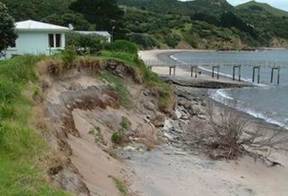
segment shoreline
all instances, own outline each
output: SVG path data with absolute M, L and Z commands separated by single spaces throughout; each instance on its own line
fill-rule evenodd
M 202 138 L 207 140 L 211 139 L 209 117 L 209 105 L 211 100 L 215 110 L 214 117 L 219 118 L 227 109 L 230 114 L 234 114 L 246 121 L 249 121 L 247 131 L 256 132 L 258 129 L 264 137 L 268 137 L 280 128 L 279 127 L 215 101 L 208 96 L 208 89 L 190 86 L 180 85 L 175 84 L 175 93 L 177 100 L 174 116 L 166 118 L 165 122 L 159 133 L 162 143 L 154 149 L 148 151 L 124 150 L 122 159 L 132 168 L 136 175 L 131 186 L 132 190 L 136 190 L 139 195 L 163 196 L 178 195 L 184 196 L 199 195 L 212 196 L 217 195 L 228 196 L 232 195 L 251 196 L 262 196 L 287 195 L 288 191 L 286 180 L 288 173 L 287 162 L 288 164 L 288 155 L 286 151 L 278 150 L 271 150 L 271 154 L 267 155 L 265 151 L 262 156 L 266 155 L 268 160 L 256 159 L 248 154 L 244 154 L 236 160 L 214 159 L 219 153 L 213 151 L 211 156 L 211 149 L 202 142 Z M 167 68 L 156 70 L 158 72 L 167 73 Z M 169 55 L 161 53 L 161 58 L 169 58 Z M 279 163 L 283 166 L 274 166 L 273 163 Z M 214 85 L 217 81 L 210 80 Z M 287 132 L 281 132 L 281 138 L 285 133 Z M 179 78 L 184 80 L 188 77 Z
M 202 138 L 207 139 L 210 137 L 209 132 L 210 128 L 209 121 L 209 100 L 213 102 L 216 113 L 212 115 L 219 119 L 221 112 L 228 110 L 231 114 L 235 113 L 239 117 L 250 122 L 246 131 L 253 131 L 260 130 L 264 137 L 268 137 L 280 128 L 248 114 L 234 109 L 211 99 L 208 95 L 208 89 L 188 86 L 175 85 L 175 94 L 177 98 L 177 102 L 175 110 L 175 116 L 166 118 L 165 122 L 160 130 L 160 138 L 163 143 L 152 150 L 147 151 L 133 150 L 133 147 L 126 148 L 122 153 L 122 157 L 135 173 L 135 177 L 131 186 L 132 190 L 136 190 L 139 195 L 163 196 L 178 195 L 184 196 L 199 195 L 212 196 L 217 195 L 228 196 L 232 195 L 251 196 L 262 196 L 287 195 L 288 191 L 286 180 L 288 173 L 287 162 L 288 164 L 288 152 L 280 150 L 272 150 L 266 158 L 270 160 L 255 159 L 247 154 L 244 154 L 236 160 L 213 159 L 208 151 L 211 150 L 202 143 Z M 288 134 L 281 131 L 281 137 Z M 280 163 L 281 166 L 274 166 L 273 163 Z M 162 53 L 162 57 L 166 55 Z
M 179 63 L 175 59 L 171 58 L 171 55 L 178 53 L 187 52 L 200 52 L 204 51 L 209 52 L 214 52 L 217 50 L 184 50 L 178 49 L 180 50 L 159 50 L 141 51 L 142 54 L 147 52 L 146 57 L 152 56 L 152 58 L 156 58 L 164 63 L 168 63 L 172 61 Z M 248 116 L 251 120 L 255 122 L 256 121 L 259 123 L 264 124 L 269 127 L 275 129 L 283 128 L 285 127 L 280 125 L 283 123 L 278 122 L 272 123 L 274 122 L 269 122 L 269 119 L 258 117 L 242 110 L 233 107 L 225 104 L 214 99 L 208 95 L 208 90 L 206 95 L 209 99 L 225 108 L 230 108 L 228 109 L 233 110 L 241 114 L 241 116 Z M 224 81 L 228 81 L 228 84 L 232 84 L 229 88 L 240 88 L 247 87 L 256 88 L 259 86 L 249 82 L 243 81 L 239 82 L 237 81 L 233 81 L 230 77 L 222 76 L 221 77 L 222 80 L 224 77 Z M 216 88 L 220 90 L 227 88 L 223 84 L 223 88 Z M 233 86 L 234 83 L 239 84 L 239 86 L 237 85 Z M 200 86 L 196 86 L 194 87 L 201 88 L 201 86 Z M 207 80 L 211 81 L 211 78 Z M 202 85 L 208 85 L 206 84 L 208 83 L 204 84 Z M 206 80 L 206 78 L 203 79 Z

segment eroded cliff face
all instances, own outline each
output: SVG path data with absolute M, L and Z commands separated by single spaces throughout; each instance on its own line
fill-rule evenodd
M 48 173 L 52 182 L 66 190 L 77 195 L 107 195 L 111 196 L 121 194 L 116 185 L 118 181 L 128 186 L 129 182 L 129 178 L 132 174 L 126 166 L 120 161 L 115 156 L 114 150 L 118 147 L 126 144 L 137 143 L 143 144 L 147 149 L 152 148 L 159 142 L 158 135 L 158 127 L 162 127 L 165 120 L 165 114 L 159 111 L 158 102 L 158 97 L 153 90 L 144 87 L 140 78 L 120 63 L 118 64 L 114 62 L 112 66 L 107 66 L 103 69 L 122 79 L 128 92 L 128 98 L 129 104 L 125 106 L 121 103 L 121 95 L 113 88 L 113 84 L 100 76 L 89 68 L 74 68 L 64 73 L 53 75 L 43 72 L 40 77 L 41 78 L 43 94 L 43 116 L 41 121 L 45 122 L 45 126 L 47 129 L 45 136 L 53 151 L 51 156 L 48 161 Z M 121 133 L 120 143 L 112 141 L 116 133 Z M 127 192 L 132 193 L 128 189 Z

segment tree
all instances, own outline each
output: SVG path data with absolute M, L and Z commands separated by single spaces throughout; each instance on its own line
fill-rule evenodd
M 88 22 L 82 15 L 83 14 L 75 13 L 66 13 L 64 14 L 53 14 L 43 19 L 42 21 L 49 23 L 56 24 L 62 26 L 67 26 L 70 24 L 72 24 L 75 30 L 95 30 L 95 27 Z
M 14 23 L 14 19 L 9 15 L 7 7 L 2 3 L 0 1 L 0 52 L 6 49 L 14 44 L 17 37 L 17 35 L 15 31 Z
M 111 30 L 113 26 L 121 20 L 124 14 L 122 10 L 118 7 L 116 0 L 77 0 L 70 5 L 70 9 L 77 12 L 82 13 L 87 20 L 91 23 L 96 24 L 97 29 L 102 30 Z

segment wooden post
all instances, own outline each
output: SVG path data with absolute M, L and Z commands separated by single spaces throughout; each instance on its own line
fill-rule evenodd
M 253 84 L 254 82 L 255 74 L 255 70 L 253 66 L 252 80 Z
M 270 83 L 273 83 L 274 73 L 274 68 L 272 68 L 271 72 L 271 76 Z
M 238 80 L 241 81 L 241 65 L 234 65 L 233 68 L 233 80 L 237 79 L 236 78 L 235 76 L 236 74 L 236 70 L 238 67 Z
M 191 66 L 191 77 L 193 77 L 193 73 L 196 79 L 198 77 L 198 74 L 197 74 L 197 66 L 194 66 L 193 65 Z M 195 74 L 194 73 L 195 73 Z
M 171 65 L 173 66 L 169 66 L 169 74 L 171 77 L 172 73 L 172 68 L 173 70 L 173 74 L 175 77 L 176 73 L 176 65 Z
M 280 83 L 280 67 L 278 67 L 278 70 L 277 81 L 278 86 Z
M 255 82 L 255 72 L 257 69 L 257 83 L 260 83 L 260 66 L 255 66 L 253 67 L 252 82 Z
M 176 65 L 174 65 L 174 69 L 173 74 L 175 77 L 176 73 Z
M 191 71 L 191 77 L 193 77 L 193 75 L 194 67 L 192 66 L 190 67 Z
M 273 67 L 271 71 L 271 78 L 270 82 L 273 83 L 274 79 L 274 71 L 277 71 L 277 85 L 281 84 L 280 83 L 280 67 Z
M 258 73 L 257 82 L 259 85 L 260 81 L 260 66 L 258 69 Z
M 238 80 L 241 81 L 241 74 L 242 76 L 241 72 L 242 70 L 241 69 L 241 65 L 239 65 L 239 76 Z
M 220 72 L 219 74 L 220 70 L 220 66 L 218 65 L 216 66 L 212 66 L 212 78 L 214 78 L 215 74 L 215 69 L 217 69 L 217 79 L 221 78 L 220 77 Z
M 235 70 L 236 66 L 233 66 L 233 68 L 232 79 L 235 80 Z
M 233 80 L 235 80 L 235 78 L 236 72 L 235 74 L 237 67 L 238 69 L 238 80 L 241 81 L 241 65 L 237 65 L 233 66 Z

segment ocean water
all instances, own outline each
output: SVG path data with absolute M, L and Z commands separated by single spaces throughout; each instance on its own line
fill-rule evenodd
M 171 57 L 186 66 L 187 64 L 192 65 L 199 65 L 204 70 L 211 71 L 213 65 L 219 65 L 221 74 L 232 78 L 232 73 L 233 65 L 241 65 L 241 71 L 242 79 L 247 81 L 252 82 L 252 74 L 253 66 L 260 66 L 260 84 L 255 84 L 256 87 L 236 89 L 227 89 L 213 90 L 209 91 L 210 97 L 217 101 L 241 111 L 248 113 L 258 118 L 264 119 L 268 122 L 282 126 L 288 127 L 288 50 L 283 49 L 276 50 L 263 50 L 250 52 L 246 51 L 236 52 L 185 52 L 175 54 Z M 272 67 L 280 67 L 280 84 L 277 86 L 277 71 L 275 71 L 273 83 L 271 83 L 271 75 Z M 238 76 L 236 70 L 236 77 Z

